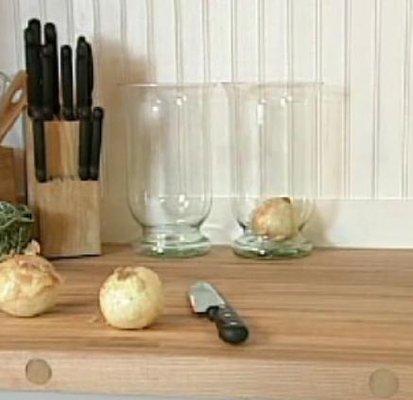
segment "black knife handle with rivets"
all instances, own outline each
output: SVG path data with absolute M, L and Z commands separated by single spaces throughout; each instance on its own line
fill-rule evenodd
M 76 67 L 76 100 L 77 114 L 79 119 L 84 118 L 90 111 L 92 104 L 92 98 L 91 94 L 92 90 L 92 85 L 91 80 L 94 78 L 91 76 L 90 57 L 90 50 L 84 37 L 79 37 L 77 44 L 75 61 Z
M 50 47 L 50 56 L 51 70 L 50 83 L 52 95 L 53 114 L 57 117 L 59 117 L 60 110 L 59 95 L 58 68 L 58 58 L 57 35 L 56 26 L 52 23 L 46 23 L 44 27 L 44 32 L 45 44 Z
M 42 66 L 40 53 L 41 49 L 40 41 L 38 37 L 38 27 L 36 23 L 32 22 L 33 27 L 26 28 L 24 32 L 25 46 L 26 69 L 27 73 L 27 87 L 28 113 L 30 117 L 38 119 L 42 118 L 42 89 L 41 85 L 42 79 Z
M 89 116 L 83 115 L 79 123 L 79 166 L 78 173 L 81 180 L 89 180 L 89 174 L 90 154 L 91 144 L 92 122 L 90 113 Z
M 90 155 L 92 131 L 91 104 L 91 98 L 90 94 L 91 86 L 90 80 L 89 49 L 86 41 L 84 37 L 79 37 L 77 44 L 75 61 L 76 67 L 76 98 L 77 116 L 80 121 L 79 128 L 79 168 L 78 172 L 81 180 L 89 180 L 89 175 Z
M 99 173 L 100 155 L 101 149 L 102 129 L 102 125 L 104 116 L 104 112 L 103 108 L 99 107 L 94 107 L 92 114 L 92 133 L 90 153 L 89 168 L 89 179 L 94 180 L 99 180 Z
M 38 182 L 44 182 L 47 180 L 46 157 L 46 150 L 44 128 L 44 122 L 39 119 L 32 119 L 33 136 L 34 156 L 35 172 L 36 178 Z
M 73 91 L 73 78 L 72 55 L 72 50 L 69 45 L 65 45 L 61 47 L 60 57 L 61 69 L 61 77 L 62 99 L 62 115 L 65 120 L 74 120 Z
M 215 322 L 220 338 L 224 341 L 231 344 L 239 344 L 243 342 L 248 338 L 249 334 L 248 328 L 242 319 L 238 315 L 228 304 L 220 306 L 212 307 L 208 309 L 207 313 L 210 320 Z
M 54 110 L 55 105 L 54 96 L 54 67 L 53 54 L 54 50 L 53 45 L 47 44 L 42 47 L 41 60 L 42 60 L 43 92 L 42 98 L 43 102 L 43 120 L 53 120 Z

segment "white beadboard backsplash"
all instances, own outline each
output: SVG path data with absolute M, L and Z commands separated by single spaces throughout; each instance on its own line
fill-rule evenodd
M 412 26 L 413 0 L 0 0 L 0 70 L 12 75 L 24 66 L 23 45 L 23 30 L 29 17 L 37 17 L 57 24 L 60 43 L 74 44 L 78 35 L 86 35 L 93 43 L 96 65 L 95 103 L 106 107 L 103 159 L 103 234 L 105 241 L 127 241 L 138 234 L 138 229 L 129 212 L 126 200 L 125 173 L 125 132 L 118 86 L 121 81 L 319 81 L 325 84 L 318 106 L 317 127 L 317 178 L 318 198 L 316 218 L 309 231 L 316 243 L 353 246 L 406 247 L 413 246 L 413 229 L 396 229 L 396 224 L 403 224 L 406 217 L 413 217 L 413 152 Z M 230 180 L 229 143 L 225 104 L 216 111 L 212 127 L 214 207 L 205 227 L 215 242 L 227 242 L 235 226 L 229 212 Z M 365 240 L 359 225 L 361 220 L 371 228 Z M 395 213 L 399 212 L 392 223 L 381 222 Z

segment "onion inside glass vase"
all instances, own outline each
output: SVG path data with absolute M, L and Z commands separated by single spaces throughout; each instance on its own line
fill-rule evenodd
M 310 216 L 313 209 L 313 202 L 308 199 L 295 199 L 291 197 L 281 196 L 275 196 L 262 201 L 255 201 L 256 205 L 247 220 L 243 221 L 239 219 L 238 222 L 244 231 L 243 235 L 234 242 L 234 250 L 236 254 L 246 257 L 274 258 L 293 257 L 299 257 L 304 256 L 310 253 L 313 247 L 311 243 L 305 239 L 301 233 Z

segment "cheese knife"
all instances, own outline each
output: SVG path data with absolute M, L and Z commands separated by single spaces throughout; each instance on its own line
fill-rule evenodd
M 220 338 L 224 341 L 231 344 L 239 344 L 243 342 L 248 338 L 249 334 L 247 326 L 234 310 L 217 290 L 214 286 L 207 282 L 201 281 L 190 287 L 189 294 L 189 299 L 192 309 L 196 314 L 207 316 L 211 321 L 215 322 L 218 332 Z

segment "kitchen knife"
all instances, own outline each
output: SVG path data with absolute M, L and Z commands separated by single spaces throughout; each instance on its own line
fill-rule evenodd
M 93 180 L 98 180 L 99 176 L 100 150 L 101 148 L 102 125 L 104 114 L 104 110 L 100 107 L 94 107 L 92 115 L 92 134 L 90 154 L 89 178 Z
M 28 109 L 28 113 L 32 120 L 34 155 L 35 173 L 36 179 L 40 182 L 45 182 L 47 179 L 45 141 L 43 118 L 42 95 L 42 71 L 41 48 L 41 25 L 39 20 L 35 19 L 31 19 L 27 27 L 24 32 L 27 81 Z
M 249 334 L 248 328 L 238 315 L 219 293 L 210 283 L 201 281 L 196 283 L 190 288 L 189 295 L 189 299 L 192 309 L 196 314 L 205 315 L 216 324 L 220 338 L 224 341 L 233 344 L 238 344 L 243 342 L 248 338 Z
M 90 43 L 86 41 L 88 48 L 88 71 L 89 91 L 89 98 L 88 100 L 90 104 L 91 106 L 93 102 L 92 96 L 94 84 L 94 74 L 93 55 L 92 48 Z
M 42 77 L 42 68 L 40 54 L 40 43 L 38 40 L 38 33 L 29 26 L 24 30 L 25 52 L 27 79 L 27 90 L 28 112 L 29 116 L 40 120 L 42 111 L 42 89 L 41 85 Z
M 61 78 L 62 98 L 63 102 L 62 107 L 62 115 L 65 120 L 74 120 L 73 99 L 73 79 L 72 56 L 72 50 L 69 44 L 61 47 L 60 57 L 61 67 Z
M 39 19 L 35 18 L 28 20 L 28 25 L 29 29 L 33 32 L 35 40 L 37 45 L 41 45 L 41 24 Z
M 77 42 L 76 55 L 76 85 L 77 115 L 80 121 L 79 126 L 79 168 L 78 172 L 81 180 L 87 180 L 89 177 L 90 151 L 91 147 L 92 125 L 91 118 L 91 84 L 89 52 L 88 46 L 84 37 L 80 37 Z
M 55 106 L 54 91 L 54 71 L 53 52 L 54 50 L 52 44 L 47 44 L 42 47 L 41 57 L 42 63 L 43 86 L 42 84 L 43 92 L 43 120 L 52 120 L 53 118 Z
M 91 138 L 92 122 L 90 116 L 88 117 L 83 116 L 80 120 L 79 127 L 79 166 L 78 173 L 81 180 L 89 180 L 90 147 L 91 149 Z
M 59 97 L 58 69 L 57 37 L 56 26 L 52 23 L 46 23 L 44 27 L 45 44 L 50 47 L 50 55 L 52 67 L 51 82 L 50 84 L 53 95 L 53 114 L 57 117 L 59 117 L 60 110 Z
M 92 84 L 93 77 L 91 73 L 90 63 L 91 65 L 89 47 L 84 37 L 80 37 L 77 42 L 76 55 L 76 91 L 77 109 L 78 117 L 82 119 L 82 115 L 89 116 L 92 103 L 91 98 Z
M 88 70 L 89 90 L 91 91 L 93 90 L 94 82 L 93 60 L 93 56 L 91 44 L 88 42 L 84 36 L 79 36 L 78 39 L 78 45 L 84 46 L 84 44 L 87 48 L 88 64 Z

